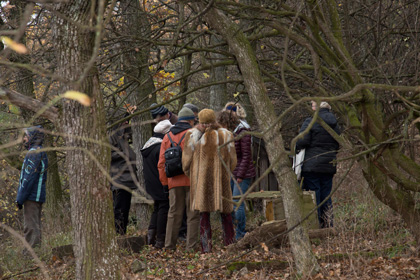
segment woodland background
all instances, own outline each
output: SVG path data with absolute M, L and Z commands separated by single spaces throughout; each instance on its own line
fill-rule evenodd
M 133 0 L 93 1 L 71 0 L 16 1 L 1 1 L 0 22 L 0 191 L 1 252 L 0 274 L 10 278 L 111 279 L 199 277 L 216 278 L 323 278 L 350 279 L 359 278 L 406 279 L 419 277 L 420 208 L 419 204 L 420 172 L 418 148 L 420 111 L 419 92 L 420 3 L 416 1 L 369 0 L 351 1 L 324 0 L 280 1 L 239 0 L 235 1 L 137 1 Z M 139 254 L 128 254 L 116 246 L 108 177 L 110 147 L 107 140 L 107 132 L 124 120 L 122 116 L 127 110 L 135 112 L 129 118 L 133 128 L 133 144 L 137 157 L 139 196 L 143 195 L 140 148 L 151 135 L 149 106 L 156 101 L 176 112 L 187 102 L 217 110 L 230 100 L 238 100 L 246 109 L 256 137 L 263 140 L 271 163 L 268 169 L 278 181 L 286 214 L 288 245 L 278 247 L 262 245 L 240 258 L 246 263 L 229 271 L 227 265 L 216 268 L 223 260 L 233 260 L 243 253 L 221 249 L 213 254 L 203 256 L 178 252 L 172 255 L 146 248 Z M 310 100 L 328 100 L 339 120 L 343 135 L 334 135 L 341 145 L 338 161 L 339 171 L 335 178 L 336 192 L 334 196 L 336 233 L 329 238 L 310 242 L 306 228 L 300 225 L 302 218 L 300 189 L 289 163 L 302 119 L 313 113 L 308 104 Z M 25 152 L 21 146 L 22 128 L 41 123 L 47 134 L 45 149 L 49 156 L 48 200 L 44 208 L 44 246 L 37 254 L 40 259 L 35 262 L 23 259 L 19 252 L 24 247 L 13 232 L 22 228 L 21 216 L 14 205 L 20 166 Z M 73 243 L 74 259 L 58 260 L 50 252 L 51 247 Z M 249 231 L 262 223 L 258 213 L 250 215 Z M 142 235 L 133 222 L 130 235 Z M 147 265 L 139 271 L 132 266 L 139 262 Z M 273 261 L 289 264 L 284 266 Z

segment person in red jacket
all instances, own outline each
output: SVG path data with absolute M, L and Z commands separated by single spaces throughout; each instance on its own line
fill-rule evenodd
M 168 249 L 175 250 L 178 237 L 179 230 L 181 226 L 185 206 L 187 210 L 187 241 L 186 246 L 188 250 L 194 250 L 198 245 L 198 237 L 200 216 L 198 211 L 191 210 L 190 203 L 190 179 L 184 174 L 179 175 L 169 178 L 166 176 L 165 167 L 165 152 L 171 145 L 168 135 L 169 134 L 172 140 L 177 143 L 182 139 L 180 144 L 182 151 L 184 148 L 184 141 L 183 136 L 194 124 L 195 118 L 196 118 L 192 110 L 188 108 L 182 108 L 178 115 L 178 122 L 171 128 L 169 133 L 164 136 L 161 146 L 158 165 L 159 177 L 162 185 L 168 185 L 169 191 L 169 200 L 170 206 L 168 214 L 165 242 L 165 248 Z
M 237 184 L 231 179 L 231 187 L 233 196 L 238 196 L 244 194 L 248 189 L 251 183 L 252 178 L 256 176 L 256 171 L 252 159 L 251 135 L 248 134 L 235 141 L 235 145 L 237 157 L 237 165 L 233 173 L 236 180 Z M 243 107 L 239 103 L 228 102 L 226 105 L 224 110 L 238 117 L 238 122 L 236 127 L 233 131 L 235 137 L 245 132 L 250 131 L 250 125 L 245 121 L 246 113 Z M 236 239 L 239 240 L 244 237 L 245 233 L 246 220 L 245 207 L 243 202 L 239 207 L 235 208 L 234 219 L 236 226 Z

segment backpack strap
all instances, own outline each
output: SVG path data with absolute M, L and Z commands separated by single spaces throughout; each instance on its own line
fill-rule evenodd
M 174 147 L 175 142 L 173 142 L 172 138 L 170 136 L 170 132 L 167 133 L 168 139 L 169 139 L 171 143 L 171 147 Z
M 181 143 L 184 138 L 186 133 L 184 133 L 179 142 L 177 142 L 179 143 L 173 142 L 172 138 L 170 136 L 170 132 L 167 133 L 168 139 L 169 139 L 171 143 L 171 147 L 174 147 L 175 145 L 175 143 L 177 144 L 177 146 L 180 146 Z
M 180 145 L 186 134 L 187 133 L 184 133 L 180 140 L 177 144 L 179 147 Z

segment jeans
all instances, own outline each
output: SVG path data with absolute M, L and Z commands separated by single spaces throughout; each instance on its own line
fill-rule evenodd
M 303 182 L 303 189 L 308 190 L 315 191 L 317 205 L 321 204 L 324 199 L 330 195 L 332 188 L 333 174 L 320 173 L 310 172 L 302 172 Z M 321 228 L 332 227 L 333 225 L 332 201 L 330 197 L 322 206 L 318 208 L 318 217 L 319 223 Z
M 241 202 L 241 205 L 236 209 L 235 210 L 236 206 L 234 206 L 234 216 L 233 214 L 234 223 L 236 227 L 236 239 L 239 240 L 244 237 L 245 233 L 246 219 L 245 208 L 245 204 Z M 238 196 L 244 194 L 248 189 L 251 182 L 250 178 L 246 179 L 242 179 L 244 180 L 239 184 L 240 188 L 240 190 L 236 185 L 232 179 L 231 181 L 231 187 L 233 196 Z M 238 199 L 234 199 L 235 202 L 239 201 Z

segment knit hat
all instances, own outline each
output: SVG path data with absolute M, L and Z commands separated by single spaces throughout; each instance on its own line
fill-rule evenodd
M 195 105 L 191 103 L 186 103 L 182 106 L 190 109 L 195 113 L 198 113 L 199 111 L 198 107 Z
M 171 122 L 168 120 L 162 120 L 164 121 L 160 121 L 154 128 L 154 132 L 157 133 L 165 134 L 169 132 L 169 131 L 172 126 Z
M 179 112 L 178 117 L 178 121 L 190 120 L 194 120 L 195 118 L 195 116 L 192 110 L 186 107 L 183 107 Z
M 158 117 L 159 115 L 162 116 L 166 115 L 169 111 L 166 107 L 162 106 L 155 108 L 151 110 L 152 118 L 154 119 Z M 157 105 L 158 104 L 154 103 L 149 107 L 153 107 Z
M 331 106 L 326 102 L 321 102 L 320 104 L 320 108 L 324 108 L 331 109 Z
M 200 111 L 198 115 L 200 125 L 201 124 L 215 123 L 216 121 L 216 116 L 214 111 L 210 109 L 204 109 Z

